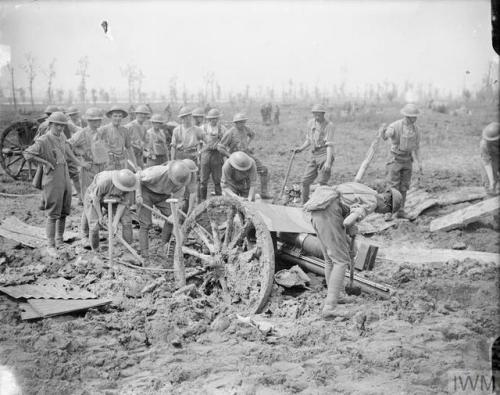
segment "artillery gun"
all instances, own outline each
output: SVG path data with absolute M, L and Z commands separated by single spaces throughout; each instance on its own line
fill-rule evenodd
M 230 197 L 216 196 L 198 205 L 186 219 L 182 227 L 182 251 L 186 266 L 200 266 L 204 268 L 202 279 L 198 285 L 201 292 L 211 293 L 216 292 L 220 293 L 221 299 L 238 306 L 240 311 L 248 314 L 262 312 L 272 291 L 276 260 L 297 264 L 306 270 L 322 275 L 324 271 L 323 258 L 319 242 L 311 225 L 300 208 L 263 203 L 242 201 Z M 386 298 L 394 291 L 388 286 L 374 282 L 355 274 L 355 281 L 362 290 Z

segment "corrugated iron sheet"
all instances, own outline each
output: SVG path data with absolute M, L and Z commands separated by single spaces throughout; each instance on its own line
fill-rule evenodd
M 43 318 L 74 312 L 100 306 L 106 305 L 111 303 L 111 299 L 72 300 L 39 299 L 29 299 L 28 303 L 31 308 Z M 32 311 L 30 311 L 32 318 L 38 318 L 32 316 Z
M 301 208 L 283 206 L 264 203 L 244 203 L 250 206 L 260 214 L 267 227 L 270 231 L 297 233 L 308 233 L 315 234 L 315 231 L 310 222 L 305 215 Z
M 25 284 L 21 285 L 0 287 L 0 291 L 16 299 L 20 298 L 29 299 L 94 299 L 98 296 L 89 292 L 78 288 L 70 284 L 70 282 L 62 278 L 60 279 L 50 279 L 41 284 Z

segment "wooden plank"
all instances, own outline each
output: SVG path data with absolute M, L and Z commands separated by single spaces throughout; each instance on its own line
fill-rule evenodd
M 397 247 L 380 247 L 378 253 L 378 258 L 400 263 L 405 262 L 413 264 L 444 263 L 450 260 L 455 260 L 462 261 L 466 259 L 471 259 L 489 263 L 500 264 L 500 254 L 476 251 L 444 249 L 427 249 L 419 248 Z
M 111 303 L 111 299 L 97 299 L 77 300 L 43 299 L 28 299 L 27 301 L 31 307 L 43 317 L 49 317 L 78 311 L 105 305 Z
M 432 232 L 440 230 L 450 230 L 476 221 L 482 218 L 497 214 L 500 206 L 500 200 L 498 197 L 494 197 L 464 208 L 439 218 L 433 220 L 430 224 L 430 231 Z
M 444 193 L 440 194 L 437 198 L 438 204 L 442 206 L 460 203 L 475 200 L 484 199 L 487 195 L 484 187 L 476 187 L 460 187 L 454 190 Z
M 417 218 L 422 212 L 431 207 L 439 203 L 436 197 L 424 190 L 417 189 L 415 190 L 410 190 L 408 193 L 406 202 L 405 206 L 405 210 L 407 214 L 407 219 L 413 220 Z

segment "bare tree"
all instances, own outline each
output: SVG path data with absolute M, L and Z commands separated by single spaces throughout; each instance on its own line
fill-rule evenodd
M 178 97 L 177 94 L 177 78 L 178 77 L 174 76 L 170 78 L 169 83 L 169 90 L 170 102 L 177 102 Z
M 137 95 L 138 101 L 142 103 L 146 101 L 144 93 L 142 91 L 142 83 L 145 77 L 145 76 L 141 69 L 137 68 L 136 67 L 135 76 L 135 80 L 137 83 Z
M 63 103 L 64 99 L 64 90 L 62 89 L 57 89 L 56 91 L 56 95 L 58 103 Z
M 97 99 L 97 90 L 94 88 L 92 88 L 91 93 L 91 98 L 93 105 L 96 105 Z
M 135 99 L 135 83 L 137 80 L 138 70 L 136 66 L 134 65 L 128 64 L 126 67 L 121 69 L 122 76 L 126 77 L 127 79 L 128 89 L 129 103 L 133 103 Z
M 34 80 L 36 76 L 37 75 L 36 70 L 35 60 L 31 53 L 25 54 L 26 62 L 27 63 L 22 66 L 23 69 L 26 73 L 28 77 L 29 85 L 29 90 L 31 106 L 33 109 L 34 107 L 33 86 Z
M 47 99 L 49 103 L 53 103 L 53 82 L 56 74 L 55 69 L 55 64 L 56 60 L 55 57 L 49 65 L 49 69 L 45 72 L 44 73 L 47 77 L 48 78 L 47 83 L 48 83 L 47 90 Z
M 81 103 L 86 103 L 86 96 L 87 90 L 86 85 L 86 81 L 89 76 L 89 74 L 87 73 L 89 65 L 89 61 L 87 56 L 83 56 L 85 57 L 80 58 L 78 62 L 78 66 L 77 68 L 76 75 L 80 76 L 80 83 L 78 87 L 79 98 Z
M 15 85 L 14 74 L 14 68 L 11 63 L 10 61 L 6 66 L 9 72 L 11 80 L 11 87 L 12 99 L 14 106 L 15 112 L 17 112 L 17 104 L 16 95 L 15 91 L 16 91 Z

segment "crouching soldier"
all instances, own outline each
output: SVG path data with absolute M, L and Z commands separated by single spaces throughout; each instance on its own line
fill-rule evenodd
M 139 234 L 139 243 L 142 257 L 146 260 L 149 260 L 149 230 L 152 224 L 152 217 L 150 209 L 144 206 L 155 207 L 164 215 L 168 216 L 170 211 L 169 206 L 165 199 L 172 197 L 178 197 L 182 198 L 185 189 L 189 190 L 190 194 L 196 198 L 196 186 L 192 182 L 192 173 L 187 164 L 182 161 L 178 160 L 169 162 L 164 165 L 159 165 L 150 167 L 138 172 L 139 183 L 139 187 L 136 193 L 136 203 L 138 207 L 138 215 L 140 227 Z M 172 224 L 167 221 L 165 221 L 162 231 L 161 239 L 164 244 L 168 242 L 172 232 Z M 190 211 L 194 207 L 190 207 Z
M 223 195 L 239 198 L 245 198 L 251 201 L 255 201 L 255 185 L 257 177 L 257 167 L 255 161 L 247 154 L 241 151 L 238 151 L 231 154 L 228 159 L 224 164 L 222 168 L 222 189 Z
M 147 163 L 147 167 L 164 164 L 168 159 L 169 144 L 167 141 L 167 137 L 161 126 L 165 124 L 162 114 L 154 114 L 150 120 L 152 128 L 148 129 L 146 138 L 147 140 L 146 147 Z
M 117 201 L 113 206 L 113 213 L 114 217 L 111 232 L 115 234 L 119 221 L 122 226 L 122 238 L 131 245 L 133 236 L 132 229 L 132 221 L 128 207 L 132 199 L 131 192 L 137 189 L 139 184 L 135 175 L 128 169 L 104 171 L 97 174 L 88 188 L 85 194 L 84 201 L 84 208 L 81 220 L 81 231 L 84 246 L 88 245 L 88 239 L 90 239 L 90 246 L 95 252 L 99 247 L 99 231 L 100 225 L 104 225 L 102 207 L 108 207 L 104 200 L 109 199 L 113 199 Z
M 489 195 L 500 194 L 499 174 L 500 175 L 500 122 L 492 122 L 483 129 L 480 145 L 480 153 L 487 178 L 487 185 L 486 190 Z
M 375 190 L 354 181 L 334 186 L 321 186 L 317 188 L 303 208 L 306 212 L 310 213 L 311 221 L 321 245 L 325 263 L 325 275 L 328 291 L 322 314 L 324 318 L 332 318 L 342 313 L 336 311 L 337 304 L 342 302 L 339 297 L 343 286 L 346 267 L 351 264 L 352 248 L 353 243 L 348 241 L 348 235 L 354 237 L 356 230 L 355 224 L 372 212 L 385 213 L 398 211 L 402 202 L 402 196 L 394 187 L 382 194 L 378 194 Z
M 27 160 L 36 161 L 43 166 L 43 177 L 42 186 L 44 205 L 47 215 L 46 230 L 46 234 L 48 245 L 48 250 L 51 255 L 56 255 L 55 244 L 62 244 L 66 218 L 70 214 L 71 202 L 71 185 L 68 167 L 68 159 L 71 158 L 75 163 L 79 164 L 62 134 L 64 129 L 67 125 L 67 117 L 61 112 L 54 112 L 47 118 L 48 126 L 48 131 L 44 134 L 35 140 L 34 144 L 29 147 L 25 150 L 24 155 Z

